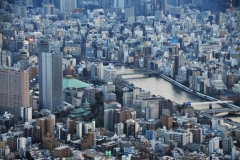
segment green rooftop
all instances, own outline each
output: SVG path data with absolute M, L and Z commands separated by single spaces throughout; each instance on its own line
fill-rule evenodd
M 74 78 L 64 77 L 63 80 L 63 89 L 68 88 L 85 88 L 89 87 L 89 84 L 83 82 Z

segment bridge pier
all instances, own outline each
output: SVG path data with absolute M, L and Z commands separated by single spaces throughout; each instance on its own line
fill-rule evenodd
M 212 109 L 212 104 L 209 104 L 209 109 Z

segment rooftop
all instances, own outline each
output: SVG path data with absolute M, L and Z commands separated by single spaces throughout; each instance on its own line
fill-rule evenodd
M 89 84 L 86 83 L 76 79 L 72 77 L 64 77 L 63 80 L 63 89 L 70 88 L 85 88 L 89 87 Z

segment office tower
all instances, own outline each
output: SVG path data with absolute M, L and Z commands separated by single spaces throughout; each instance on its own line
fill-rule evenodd
M 66 0 L 68 1 L 64 0 L 60 0 L 60 11 L 63 12 L 72 12 L 76 7 L 77 9 L 77 4 L 76 0 Z
M 221 137 L 215 137 L 210 140 L 209 141 L 209 154 L 213 154 L 216 149 L 219 149 L 219 138 Z
M 7 66 L 7 54 L 6 50 L 0 50 L 0 66 Z
M 124 123 L 120 122 L 121 123 L 114 124 L 114 133 L 115 133 L 119 136 L 123 134 L 124 132 Z
M 42 118 L 38 118 L 36 121 L 36 126 L 40 127 L 40 135 L 39 140 L 42 141 L 45 136 L 45 135 L 50 134 L 48 135 L 53 135 L 54 133 L 54 119 L 52 118 L 44 117 Z
M 67 126 L 68 132 L 71 136 L 72 135 L 75 133 L 76 125 L 76 121 L 74 120 L 69 119 L 71 118 L 67 118 Z
M 184 66 L 184 63 L 185 59 L 183 55 L 179 55 L 175 56 L 174 71 L 174 78 L 177 74 L 178 76 L 178 70 L 183 64 Z
M 76 122 L 76 133 L 79 138 L 81 138 L 83 134 L 82 133 L 82 122 Z
M 53 3 L 55 7 L 56 8 L 60 9 L 60 0 L 53 0 Z
M 38 8 L 42 7 L 42 0 L 33 0 L 33 8 Z
M 62 80 L 63 76 L 62 67 L 62 53 L 56 52 L 49 53 L 45 52 L 41 52 L 39 56 L 39 90 L 40 94 L 39 99 L 39 103 L 41 108 L 45 108 L 50 110 L 51 111 L 55 111 L 53 110 L 57 108 L 56 107 L 61 105 L 63 101 L 63 91 Z
M 48 15 L 55 14 L 55 9 L 54 4 L 43 4 L 43 13 L 44 15 Z
M 193 143 L 201 144 L 202 142 L 202 129 L 200 128 L 194 128 L 190 129 L 190 133 L 191 131 L 193 135 Z
M 3 41 L 2 38 L 3 40 L 2 33 L 0 33 L 0 34 L 0 50 L 2 50 Z
M 167 8 L 168 10 L 167 5 L 168 5 L 167 0 L 161 0 L 161 10 L 162 10 L 164 15 L 168 14 L 167 13 Z
M 113 131 L 114 127 L 114 118 L 115 110 L 113 109 L 107 109 L 105 110 L 104 111 L 104 128 L 110 131 Z
M 122 8 L 124 11 L 125 1 L 126 0 L 114 0 L 114 4 L 113 7 L 116 8 Z
M 97 77 L 99 80 L 103 80 L 104 78 L 104 68 L 103 63 L 100 63 L 96 66 L 97 70 Z
M 21 4 L 17 5 L 15 7 L 15 13 L 21 17 L 26 17 L 27 15 L 27 7 L 25 3 L 25 5 Z
M 232 137 L 224 137 L 222 140 L 222 148 L 224 153 L 230 153 L 232 149 L 233 144 L 233 140 Z
M 17 138 L 17 149 L 18 151 L 23 150 L 27 149 L 26 148 L 27 143 L 27 139 L 24 137 L 19 137 L 21 138 Z
M 127 110 L 122 110 L 120 111 L 116 111 L 114 117 L 114 124 L 120 123 L 120 122 L 124 123 L 126 120 L 131 119 L 135 119 L 134 115 L 135 116 L 136 115 L 135 111 Z
M 7 138 L 7 142 L 6 145 L 9 146 L 10 150 L 13 152 L 17 151 L 17 137 L 13 136 L 11 136 Z
M 160 127 L 165 127 L 169 130 L 172 129 L 172 125 L 173 119 L 172 121 L 172 116 L 160 116 Z
M 223 14 L 222 12 L 217 12 L 216 15 L 215 19 L 216 17 L 216 24 L 218 25 L 222 24 L 222 20 Z
M 104 70 L 104 81 L 107 82 L 113 82 L 114 83 L 115 82 L 116 74 L 116 69 L 115 69 L 113 64 L 109 64 L 109 66 L 107 66 Z
M 32 108 L 30 107 L 20 107 L 20 117 L 22 117 L 24 123 L 25 122 L 29 122 L 29 120 L 32 120 Z
M 124 92 L 123 95 L 123 107 L 129 106 L 133 104 L 133 92 Z
M 5 113 L 6 111 L 10 113 L 15 114 L 16 107 L 17 108 L 25 106 L 29 107 L 30 105 L 29 86 L 29 73 L 26 71 L 17 71 L 5 69 L 0 69 L 0 113 L 1 115 Z
M 61 159 L 64 157 L 70 157 L 71 153 L 70 147 L 67 145 L 62 145 L 64 146 L 60 146 L 58 147 L 53 149 L 53 155 L 58 158 Z
M 147 106 L 145 109 L 145 119 L 146 121 L 150 119 L 158 119 L 159 117 L 159 109 L 158 105 L 154 105 L 150 106 Z
M 134 12 L 134 8 L 132 7 L 130 8 L 125 8 L 124 11 L 125 15 L 125 19 L 127 19 L 129 17 L 134 17 L 135 16 Z
M 159 114 L 160 116 L 164 114 L 166 116 L 171 116 L 172 115 L 172 111 L 173 105 L 172 101 L 168 99 L 161 99 L 159 102 Z M 168 112 L 164 111 L 164 109 L 168 109 L 170 114 L 169 115 L 165 114 Z
M 38 40 L 37 45 L 38 51 L 38 55 L 39 55 L 43 52 L 49 52 L 49 43 L 47 39 L 42 38 Z

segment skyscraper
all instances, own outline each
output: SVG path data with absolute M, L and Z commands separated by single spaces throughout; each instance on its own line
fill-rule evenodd
M 73 10 L 73 9 L 77 8 L 77 4 L 76 0 L 66 0 L 68 1 L 64 0 L 60 0 L 60 11 L 65 12 L 72 12 Z
M 48 110 L 52 111 L 58 106 L 62 104 L 63 100 L 63 93 L 62 80 L 63 76 L 62 67 L 62 54 L 58 52 L 54 52 L 50 53 L 46 52 L 41 52 L 39 56 L 39 90 L 40 94 L 39 99 L 40 104 L 39 102 L 41 108 L 50 109 Z
M 20 71 L 4 69 L 0 69 L 0 114 L 4 114 L 5 110 L 6 111 L 10 113 L 15 114 L 15 112 L 16 108 L 25 106 L 29 107 L 30 105 L 29 86 L 29 73 L 26 71 Z

